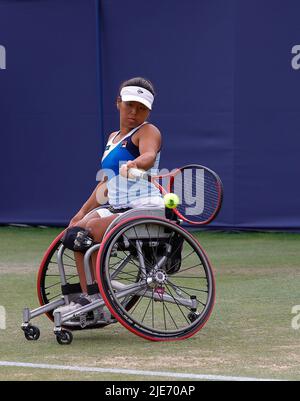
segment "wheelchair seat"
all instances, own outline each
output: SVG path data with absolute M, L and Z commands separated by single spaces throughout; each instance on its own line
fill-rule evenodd
M 104 236 L 113 228 L 122 221 L 129 218 L 138 216 L 142 216 L 159 217 L 164 218 L 165 216 L 165 209 L 160 207 L 150 207 L 146 208 L 142 207 L 141 208 L 137 208 L 131 209 L 121 214 L 115 219 L 112 222 L 107 228 L 105 232 Z

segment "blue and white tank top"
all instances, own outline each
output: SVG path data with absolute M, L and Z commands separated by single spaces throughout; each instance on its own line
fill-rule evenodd
M 116 143 L 113 142 L 119 132 L 108 141 L 102 158 L 102 170 L 108 178 L 107 186 L 108 192 L 109 204 L 116 208 L 147 206 L 164 206 L 162 196 L 159 190 L 151 183 L 142 179 L 127 179 L 119 175 L 119 170 L 122 165 L 127 163 L 127 161 L 136 159 L 140 154 L 138 147 L 132 142 L 132 136 L 144 125 L 148 123 L 146 122 L 132 130 L 124 137 Z M 146 172 L 151 175 L 156 175 L 158 172 L 160 157 L 160 150 L 157 154 L 155 162 L 153 167 Z

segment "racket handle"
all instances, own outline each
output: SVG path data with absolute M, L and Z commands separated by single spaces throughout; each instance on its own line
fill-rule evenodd
M 132 179 L 136 178 L 147 179 L 148 177 L 147 173 L 145 171 L 135 168 L 130 168 L 128 171 L 128 178 L 132 178 Z

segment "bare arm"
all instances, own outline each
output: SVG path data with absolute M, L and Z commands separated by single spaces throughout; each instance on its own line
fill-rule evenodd
M 161 145 L 161 134 L 159 130 L 155 126 L 151 125 L 146 125 L 143 132 L 141 133 L 138 144 L 139 148 L 140 156 L 132 161 L 128 161 L 126 165 L 122 166 L 120 170 L 120 174 L 127 177 L 127 170 L 132 167 L 144 170 L 148 170 L 154 165 L 157 154 L 160 149 Z

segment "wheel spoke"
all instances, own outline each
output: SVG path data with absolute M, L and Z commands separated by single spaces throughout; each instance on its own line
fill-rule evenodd
M 180 268 L 180 273 L 182 273 L 192 269 L 196 267 L 197 266 L 190 266 L 192 267 L 184 268 L 182 271 Z M 202 266 L 202 264 L 197 264 L 200 266 Z
M 186 316 L 182 310 L 178 302 L 171 292 L 168 287 L 168 285 L 166 285 L 167 288 L 170 296 L 172 297 L 175 302 L 175 303 L 178 307 L 181 313 L 187 322 L 189 325 L 190 323 Z M 183 306 L 188 309 L 189 308 L 183 305 L 181 306 Z
M 132 315 L 133 314 L 139 304 L 148 290 L 147 286 L 143 294 L 144 295 L 139 296 L 139 298 L 134 307 L 131 311 Z
M 145 257 L 144 256 L 137 248 L 134 244 L 131 246 L 133 246 L 136 250 L 144 259 L 150 266 L 151 264 L 151 262 Z M 129 242 L 132 244 L 133 242 L 134 241 L 130 240 L 123 232 L 123 235 L 127 240 Z
M 131 277 L 136 278 L 136 275 L 135 274 L 131 274 L 130 272 L 119 271 L 119 274 L 117 276 L 118 278 L 121 274 Z M 112 268 L 109 270 L 113 270 L 115 272 L 119 270 Z M 115 277 L 116 276 L 112 277 L 115 278 Z
M 145 317 L 150 306 L 152 300 L 152 296 L 149 301 L 145 312 L 143 317 L 141 321 L 144 322 Z
M 175 327 L 177 328 L 175 329 L 179 329 L 179 328 L 176 323 L 166 304 L 164 304 L 167 311 L 170 317 L 173 322 Z
M 149 231 L 148 224 L 145 224 L 146 230 L 147 230 L 150 242 L 153 242 Z M 154 251 L 153 247 L 151 247 L 152 251 L 152 254 L 155 260 L 155 263 L 157 263 L 157 252 L 155 257 L 154 252 Z
M 202 290 L 189 287 L 181 286 L 176 285 L 169 280 L 168 279 L 168 283 L 172 286 L 179 289 L 179 290 L 186 289 L 190 290 L 195 291 L 206 293 L 208 293 L 208 291 L 206 290 Z M 187 295 L 191 295 L 190 294 L 186 292 Z
M 59 297 L 61 297 L 61 293 L 57 294 L 56 295 L 51 297 L 52 298 L 48 298 L 49 303 L 53 300 Z
M 58 283 L 45 287 L 45 290 L 49 290 L 49 289 L 59 285 L 61 285 L 61 283 L 60 282 L 56 282 Z
M 201 279 L 201 280 L 203 279 L 207 280 L 207 277 L 199 276 L 182 276 L 180 275 L 181 271 L 176 275 L 172 275 L 172 279 L 198 279 L 196 280 Z
M 64 253 L 64 256 L 70 259 L 76 263 L 75 258 L 76 257 L 73 257 L 66 253 Z
M 195 295 L 194 294 L 190 294 L 183 289 L 188 287 L 179 287 L 169 281 L 168 281 L 171 286 L 176 288 L 178 289 L 190 297 L 191 295 Z M 208 294 L 208 291 L 194 289 L 190 288 L 191 290 L 201 292 Z M 205 307 L 206 305 L 197 298 L 195 299 Z
M 131 261 L 137 268 L 139 272 L 145 276 L 141 269 L 140 270 L 140 266 L 135 263 L 133 259 L 131 259 Z M 126 257 L 130 256 L 126 254 L 125 251 L 121 250 L 121 252 L 123 252 Z M 122 259 L 118 257 L 120 260 L 124 260 Z

